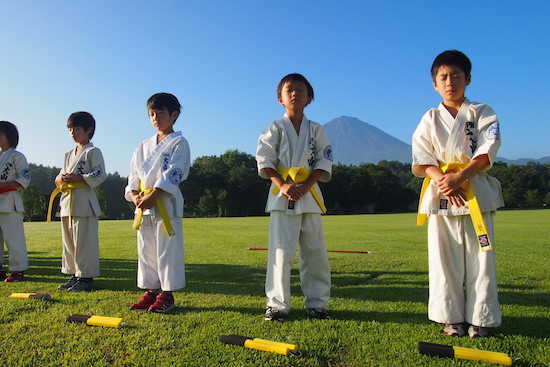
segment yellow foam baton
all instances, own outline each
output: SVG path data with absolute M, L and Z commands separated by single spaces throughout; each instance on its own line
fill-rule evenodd
M 125 325 L 122 318 L 106 317 L 102 316 L 92 316 L 77 314 L 73 314 L 68 317 L 66 321 L 73 322 L 85 323 L 90 326 L 100 326 L 118 328 Z
M 12 293 L 9 298 L 29 299 L 50 300 L 51 300 L 51 296 L 50 294 L 40 293 Z
M 163 202 L 159 197 L 155 202 L 156 207 L 160 214 L 164 225 L 167 231 L 169 236 L 173 236 L 176 234 L 171 224 L 170 218 Z M 143 212 L 139 207 L 135 215 L 134 221 L 132 227 L 135 231 L 140 229 Z M 147 195 L 153 192 L 154 188 L 146 189 L 140 181 L 140 195 Z
M 254 349 L 263 351 L 272 352 L 283 355 L 291 355 L 298 358 L 302 356 L 301 350 L 300 352 L 295 345 L 290 344 L 271 341 L 263 339 L 256 338 L 252 338 L 234 334 L 224 335 L 220 336 L 220 340 L 222 343 L 242 346 L 250 349 Z
M 465 189 L 466 193 L 466 197 L 473 225 L 482 251 L 488 251 L 492 250 L 492 242 L 482 216 L 481 210 L 471 183 L 467 180 Z M 428 187 L 431 181 L 431 177 L 425 177 L 422 186 L 418 205 L 417 224 L 419 226 L 425 225 L 427 216 L 428 215 L 419 213 L 424 194 Z M 443 173 L 452 172 L 458 172 L 467 166 L 469 163 L 450 163 L 440 166 Z
M 427 355 L 441 357 L 487 362 L 511 366 L 514 362 L 511 357 L 504 353 L 479 350 L 454 346 L 450 346 L 425 342 L 419 342 L 419 353 Z
M 53 202 L 56 196 L 60 193 L 69 193 L 69 228 L 71 228 L 71 219 L 72 207 L 73 201 L 72 190 L 78 188 L 84 188 L 89 187 L 86 182 L 82 181 L 81 182 L 65 183 L 60 186 L 56 187 L 50 196 L 47 215 L 47 223 L 51 222 L 51 218 Z
M 292 167 L 289 169 L 281 166 L 277 168 L 277 172 L 285 182 L 289 177 L 295 182 L 298 183 L 302 183 L 306 181 L 311 173 L 312 172 L 304 167 Z M 323 201 L 313 186 L 311 186 L 310 190 L 316 202 L 322 210 L 322 213 L 326 213 L 327 211 L 326 207 L 323 202 Z M 280 190 L 279 187 L 275 186 L 272 191 L 273 195 L 277 195 Z

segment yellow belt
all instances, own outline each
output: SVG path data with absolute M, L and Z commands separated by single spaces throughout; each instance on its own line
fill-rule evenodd
M 68 183 L 64 183 L 60 186 L 56 187 L 52 193 L 50 197 L 47 215 L 47 223 L 51 222 L 51 217 L 53 202 L 58 193 L 68 193 L 69 197 L 69 228 L 71 228 L 72 224 L 71 225 L 72 209 L 73 199 L 72 190 L 78 188 L 85 188 L 90 186 L 85 182 L 81 181 L 81 182 Z
M 482 252 L 492 250 L 492 242 L 484 222 L 477 198 L 476 197 L 472 185 L 468 179 L 466 182 L 466 197 L 471 217 Z M 417 217 L 417 225 L 421 226 L 425 224 L 427 215 L 419 213 L 424 194 L 430 184 L 431 178 L 429 177 L 425 177 L 420 194 L 419 205 L 419 211 Z M 469 163 L 450 163 L 439 166 L 443 173 L 452 172 L 456 173 L 466 167 Z
M 167 231 L 169 236 L 174 236 L 175 232 L 172 226 L 169 215 L 163 202 L 159 197 L 155 202 L 157 209 L 160 214 L 165 227 Z M 143 212 L 142 210 L 138 208 L 136 213 L 132 227 L 133 229 L 138 230 L 140 229 Z M 147 190 L 140 181 L 140 195 L 148 195 L 155 189 L 151 188 Z
M 309 170 L 302 166 L 303 167 L 291 167 L 290 169 L 283 167 L 277 167 L 277 172 L 285 182 L 289 176 L 294 182 L 298 183 L 302 183 L 306 181 L 311 173 Z M 315 200 L 321 209 L 322 213 L 326 213 L 327 210 L 321 198 L 312 185 L 310 190 Z M 279 187 L 275 186 L 272 191 L 273 195 L 277 195 L 280 190 Z

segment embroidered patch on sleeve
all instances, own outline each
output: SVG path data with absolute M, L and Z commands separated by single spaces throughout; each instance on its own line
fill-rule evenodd
M 29 168 L 25 168 L 22 173 L 22 175 L 26 180 L 30 179 L 30 172 Z
M 323 154 L 324 154 L 325 159 L 332 161 L 333 161 L 333 153 L 331 145 L 330 145 L 326 147 Z
M 97 166 L 99 167 L 95 167 L 94 171 L 93 171 L 88 175 L 91 177 L 96 178 L 100 176 L 102 172 L 102 171 L 101 167 Z
M 499 124 L 498 122 L 494 122 L 494 123 L 490 125 L 487 129 L 485 133 L 487 139 L 492 140 L 498 140 L 500 139 Z
M 181 169 L 179 168 L 173 168 L 173 169 L 169 171 L 168 176 L 171 183 L 175 185 L 180 185 L 178 184 L 182 181 L 183 175 L 183 173 Z

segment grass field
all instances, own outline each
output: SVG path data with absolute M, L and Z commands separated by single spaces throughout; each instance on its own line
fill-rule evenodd
M 66 279 L 60 272 L 61 239 L 59 223 L 25 223 L 30 259 L 30 267 L 26 282 L 0 284 L 0 354 L 2 366 L 358 366 L 489 366 L 485 363 L 434 358 L 418 354 L 418 342 L 423 341 L 500 352 L 522 358 L 518 366 L 550 366 L 550 210 L 499 212 L 495 219 L 498 274 L 503 323 L 490 339 L 448 338 L 440 333 L 441 327 L 427 320 L 427 257 L 425 228 L 415 226 L 415 214 L 328 216 L 323 218 L 328 249 L 373 251 L 369 254 L 330 253 L 333 285 L 330 306 L 332 321 L 310 321 L 305 316 L 297 269 L 293 271 L 293 310 L 285 323 L 263 322 L 264 296 L 263 288 L 267 253 L 263 251 L 247 251 L 247 247 L 267 247 L 268 217 L 195 219 L 184 219 L 187 288 L 175 294 L 177 307 L 174 313 L 163 315 L 131 311 L 127 308 L 143 293 L 136 288 L 136 236 L 129 221 L 101 221 L 100 230 L 102 276 L 96 280 L 97 290 L 84 294 L 73 294 L 55 290 Z M 223 344 L 218 337 L 227 333 L 296 344 L 305 356 L 300 359 Z M 123 318 L 127 325 L 119 329 L 87 326 L 66 321 L 67 316 L 75 313 Z M 39 292 L 52 294 L 52 301 L 10 299 L 11 292 Z

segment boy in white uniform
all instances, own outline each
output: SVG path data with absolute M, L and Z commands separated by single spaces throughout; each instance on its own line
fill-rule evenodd
M 24 271 L 28 269 L 28 255 L 26 245 L 22 215 L 23 209 L 23 203 L 18 189 L 25 188 L 30 184 L 30 173 L 27 161 L 23 154 L 15 150 L 18 144 L 19 138 L 17 128 L 12 123 L 5 121 L 0 121 L 0 280 L 7 282 L 15 282 L 23 280 Z M 6 273 L 1 266 L 4 253 L 4 241 L 8 249 L 10 276 L 6 277 Z
M 504 206 L 500 183 L 494 178 L 484 173 L 493 165 L 500 143 L 499 124 L 496 114 L 489 106 L 469 101 L 465 96 L 465 89 L 470 83 L 471 62 L 463 53 L 454 50 L 442 52 L 435 60 L 431 69 L 434 87 L 444 100 L 437 109 L 431 109 L 424 115 L 412 138 L 413 160 L 412 171 L 416 176 L 425 178 L 419 205 L 419 224 L 423 224 L 428 214 L 429 286 L 430 291 L 428 317 L 436 322 L 445 324 L 444 334 L 450 336 L 466 336 L 466 326 L 470 337 L 489 337 L 488 328 L 500 326 L 501 314 L 498 298 L 495 263 L 493 217 L 497 208 Z
M 291 309 L 290 288 L 290 276 L 296 251 L 300 244 L 299 271 L 307 310 L 310 317 L 318 319 L 329 319 L 327 308 L 331 286 L 330 269 L 320 214 L 326 211 L 317 181 L 327 182 L 331 179 L 332 163 L 332 150 L 322 126 L 307 119 L 304 114 L 304 108 L 314 99 L 313 89 L 308 81 L 300 74 L 289 74 L 282 79 L 277 90 L 279 103 L 285 107 L 286 113 L 282 119 L 274 121 L 264 130 L 259 139 L 256 156 L 259 175 L 272 181 L 265 210 L 270 213 L 270 221 L 268 263 L 265 288 L 267 299 L 267 307 L 265 319 L 269 321 L 282 321 Z
M 151 122 L 158 133 L 138 145 L 133 154 L 130 173 L 124 197 L 136 205 L 136 216 L 133 227 L 138 230 L 138 287 L 147 290 L 138 302 L 129 307 L 134 310 L 147 310 L 153 312 L 167 312 L 175 306 L 172 292 L 185 287 L 183 232 L 182 222 L 184 201 L 179 184 L 188 177 L 190 166 L 190 152 L 188 142 L 180 132 L 174 132 L 173 126 L 180 113 L 181 105 L 174 95 L 166 93 L 159 93 L 152 96 L 147 102 L 148 114 Z
M 58 192 L 62 193 L 60 200 L 60 213 L 62 225 L 62 234 L 63 248 L 61 273 L 72 275 L 66 282 L 58 287 L 59 290 L 65 290 L 72 292 L 91 291 L 94 285 L 93 278 L 100 275 L 98 227 L 98 219 L 101 214 L 101 210 L 94 188 L 99 186 L 106 178 L 104 159 L 99 148 L 95 147 L 90 141 L 95 133 L 96 121 L 89 112 L 75 112 L 68 118 L 67 125 L 71 138 L 79 145 L 65 154 L 63 167 L 55 180 L 57 188 L 52 194 L 50 203 Z M 48 210 L 48 221 L 50 214 Z

